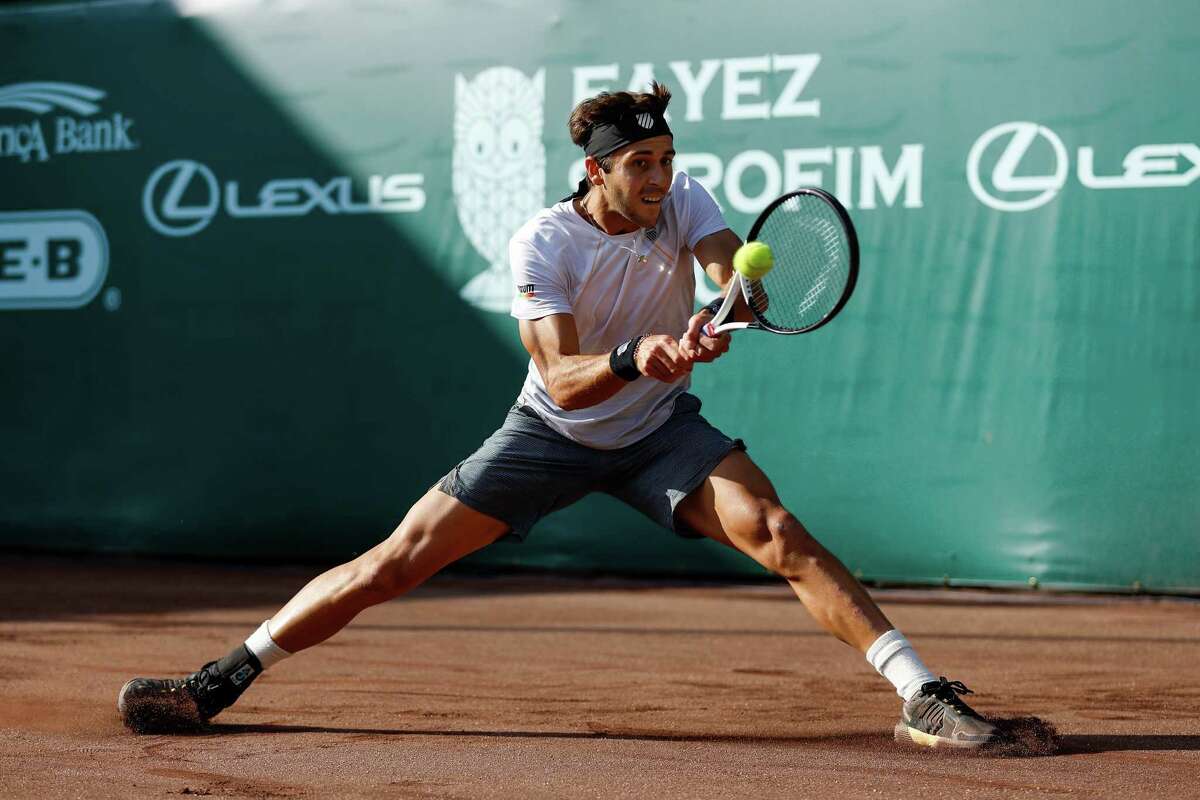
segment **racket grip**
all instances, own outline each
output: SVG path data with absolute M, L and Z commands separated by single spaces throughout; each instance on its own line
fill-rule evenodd
M 706 322 L 703 326 L 701 330 L 702 334 L 707 337 L 711 338 L 716 337 L 715 328 L 711 322 Z

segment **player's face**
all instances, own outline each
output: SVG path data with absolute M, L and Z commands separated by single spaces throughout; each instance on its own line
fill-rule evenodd
M 612 171 L 604 176 L 606 192 L 609 207 L 640 227 L 649 228 L 657 225 L 662 203 L 665 199 L 673 178 L 673 161 L 675 154 L 672 136 L 664 135 L 635 142 L 614 154 Z

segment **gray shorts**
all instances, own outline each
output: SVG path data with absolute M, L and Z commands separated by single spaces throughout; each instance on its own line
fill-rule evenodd
M 537 520 L 573 503 L 595 490 L 618 498 L 666 528 L 691 539 L 701 536 L 674 519 L 675 508 L 687 495 L 701 485 L 715 467 L 734 449 L 745 450 L 744 442 L 727 437 L 700 416 L 701 400 L 687 392 L 676 398 L 672 415 L 660 428 L 634 444 L 614 450 L 600 450 L 581 445 L 552 430 L 529 407 L 513 406 L 501 428 L 488 438 L 477 451 L 446 474 L 435 487 L 473 509 L 509 524 L 512 534 L 523 541 Z

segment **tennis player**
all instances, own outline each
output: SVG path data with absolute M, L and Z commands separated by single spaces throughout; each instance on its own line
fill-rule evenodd
M 738 550 L 786 580 L 821 627 L 863 654 L 904 700 L 895 737 L 924 746 L 980 747 L 999 739 L 998 730 L 962 701 L 966 686 L 935 677 L 845 567 L 783 506 L 767 476 L 751 460 L 742 441 L 726 436 L 700 416 L 701 400 L 688 392 L 692 368 L 719 358 L 730 347 L 728 333 L 711 339 L 700 333 L 720 302 L 694 314 L 694 256 L 718 285 L 730 286 L 732 257 L 742 242 L 727 226 L 714 200 L 699 183 L 673 170 L 674 141 L 664 114 L 671 94 L 656 82 L 648 93 L 602 93 L 579 104 L 569 117 L 570 138 L 585 151 L 586 175 L 573 195 L 538 214 L 514 235 L 509 246 L 515 293 L 511 311 L 531 358 L 523 388 L 501 427 L 417 501 L 391 536 L 355 560 L 320 574 L 230 653 L 183 679 L 132 679 L 119 691 L 118 708 L 126 725 L 139 732 L 194 729 L 231 705 L 264 670 L 333 636 L 365 609 L 408 592 L 447 565 L 508 535 L 523 540 L 539 519 L 595 491 L 610 493 L 682 537 L 708 537 Z

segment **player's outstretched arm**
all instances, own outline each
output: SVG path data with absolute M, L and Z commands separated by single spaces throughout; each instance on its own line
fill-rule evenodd
M 695 256 L 711 280 L 719 286 L 723 295 L 730 289 L 734 275 L 732 264 L 734 255 L 743 242 L 731 229 L 724 229 L 703 238 L 696 245 Z M 699 362 L 711 362 L 729 349 L 730 335 L 725 333 L 713 338 L 701 336 L 701 327 L 713 317 L 711 310 L 703 309 L 689 320 L 688 327 L 681 340 L 681 349 L 689 360 Z M 734 310 L 734 320 L 741 320 L 743 316 L 750 316 L 741 300 Z
M 610 353 L 581 355 L 574 317 L 568 314 L 556 314 L 534 320 L 520 320 L 519 327 L 522 342 L 533 359 L 552 399 L 563 410 L 576 410 L 593 406 L 613 396 L 630 382 L 614 373 L 610 365 Z M 635 364 L 640 374 L 671 383 L 691 371 L 691 364 L 680 352 L 679 343 L 670 335 L 650 335 L 641 339 L 635 353 Z
M 723 289 L 727 288 L 734 275 L 733 264 L 733 256 L 742 244 L 741 239 L 731 229 L 724 229 L 702 238 L 695 246 L 694 255 L 711 280 Z
M 730 289 L 735 273 L 733 266 L 734 255 L 743 244 L 740 238 L 729 228 L 709 235 L 698 242 L 695 249 L 695 256 L 711 280 L 720 287 L 723 294 Z M 733 313 L 732 320 L 749 322 L 755 320 L 743 298 L 739 297 Z

